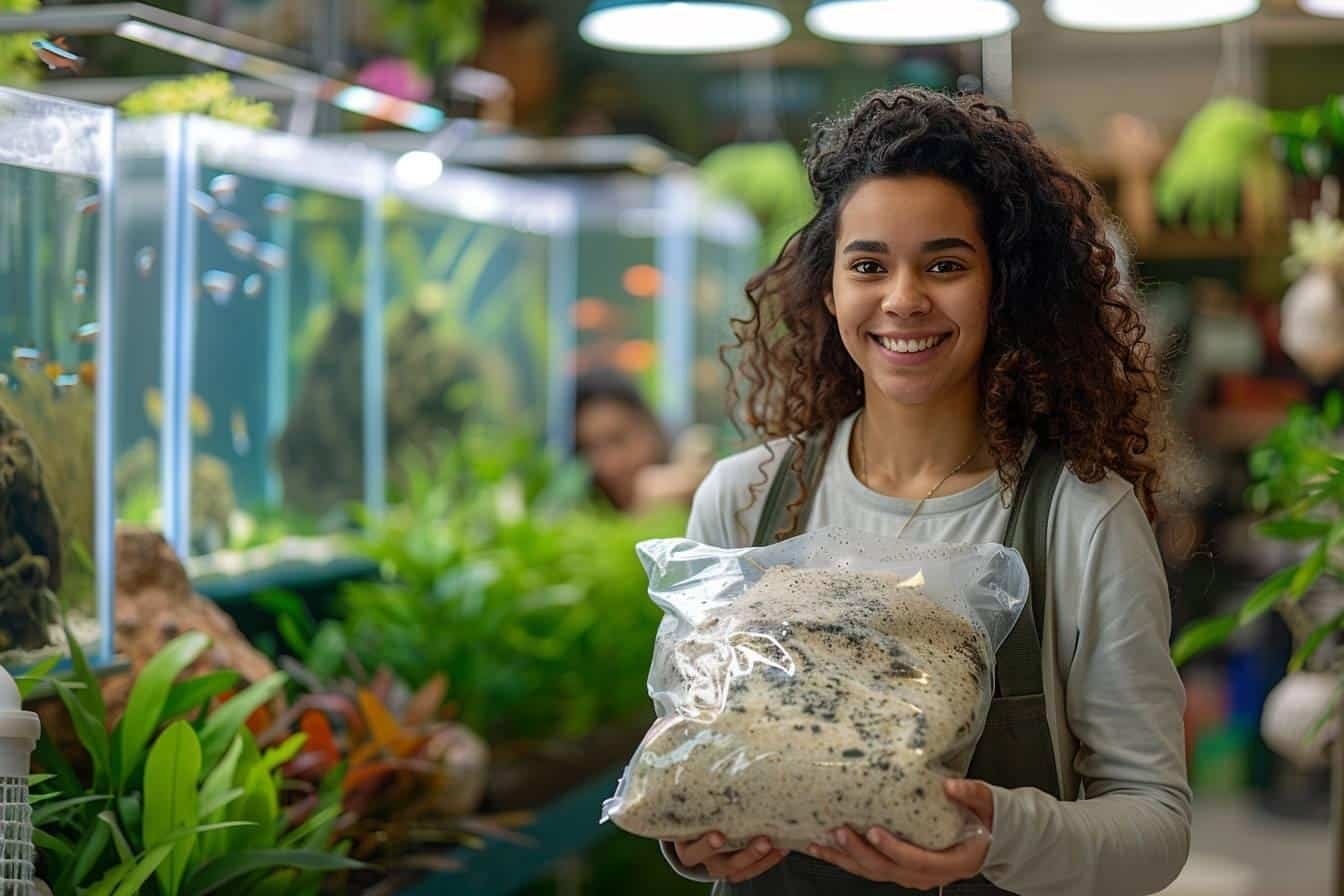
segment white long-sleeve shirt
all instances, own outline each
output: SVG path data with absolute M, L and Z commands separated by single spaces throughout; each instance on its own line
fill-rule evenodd
M 1137 896 L 1162 890 L 1178 875 L 1188 856 L 1191 812 L 1183 738 L 1184 689 L 1169 653 L 1171 614 L 1166 578 L 1155 537 L 1131 485 L 1117 474 L 1091 485 L 1064 470 L 1049 514 L 1050 598 L 1043 639 L 1044 688 L 1061 792 L 1079 798 L 1061 802 L 1034 788 L 994 788 L 993 838 L 982 872 L 993 884 L 1021 896 Z M 687 534 L 691 539 L 728 549 L 749 546 L 764 504 L 765 486 L 749 508 L 749 484 L 758 481 L 767 449 L 761 446 L 718 462 L 696 494 Z M 853 415 L 839 425 L 805 530 L 841 525 L 895 536 L 915 503 L 873 492 L 856 479 L 847 458 Z M 927 500 L 902 537 L 919 542 L 1003 542 L 1008 519 L 1000 478 L 995 473 L 966 491 Z M 670 863 L 687 878 L 709 881 L 703 870 L 682 868 L 667 843 L 663 846 Z M 773 477 L 784 450 L 781 441 L 764 470 Z

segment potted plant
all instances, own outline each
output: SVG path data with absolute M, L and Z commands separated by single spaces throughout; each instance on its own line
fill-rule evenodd
M 1183 631 L 1172 649 L 1178 664 L 1223 643 L 1234 630 L 1276 609 L 1292 631 L 1296 649 L 1289 663 L 1289 677 L 1271 694 L 1261 721 L 1267 742 L 1298 763 L 1333 761 L 1332 823 L 1335 841 L 1336 894 L 1344 894 L 1344 738 L 1327 726 L 1337 726 L 1340 698 L 1344 693 L 1344 653 L 1336 642 L 1344 629 L 1344 613 L 1332 599 L 1344 584 L 1344 395 L 1332 391 L 1318 411 L 1301 405 L 1249 456 L 1253 483 L 1247 497 L 1253 509 L 1267 518 L 1257 525 L 1260 536 L 1295 544 L 1297 560 L 1271 574 L 1236 611 L 1193 623 Z M 1333 738 L 1332 759 L 1324 751 Z

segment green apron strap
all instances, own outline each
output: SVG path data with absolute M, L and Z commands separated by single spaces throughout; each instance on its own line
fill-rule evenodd
M 776 534 L 785 524 L 790 505 L 800 494 L 800 483 L 798 477 L 792 474 L 791 468 L 799 449 L 796 443 L 790 442 L 773 477 L 752 542 L 753 546 L 764 546 L 798 535 L 806 524 L 819 482 L 826 440 L 817 433 L 809 433 L 802 436 L 804 453 L 802 481 L 809 484 L 808 497 L 800 509 L 797 524 L 781 535 Z
M 1041 640 L 1048 601 L 1049 570 L 1048 529 L 1051 505 L 1065 462 L 1057 446 L 1038 440 L 1015 492 L 1004 544 L 1015 549 L 1021 554 L 1029 574 L 1030 586 L 1029 602 L 997 654 L 997 694 L 1005 698 L 1043 693 Z

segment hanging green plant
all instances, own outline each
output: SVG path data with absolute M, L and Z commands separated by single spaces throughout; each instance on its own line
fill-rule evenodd
M 809 220 L 816 208 L 806 172 L 798 153 L 791 145 L 783 142 L 766 143 L 732 144 L 717 149 L 704 159 L 699 167 L 703 180 L 712 192 L 742 201 L 756 218 L 762 230 L 761 265 L 772 263 L 791 235 Z
M 480 39 L 482 0 L 388 0 L 379 6 L 387 40 L 399 48 L 424 71 L 433 74 L 442 66 L 457 63 L 475 51 Z

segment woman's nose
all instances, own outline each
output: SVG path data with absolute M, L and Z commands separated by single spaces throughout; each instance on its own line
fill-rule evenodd
M 889 289 L 883 299 L 881 307 L 884 312 L 902 316 L 915 316 L 927 313 L 931 307 L 931 302 L 920 277 L 912 272 L 898 272 L 891 280 Z

